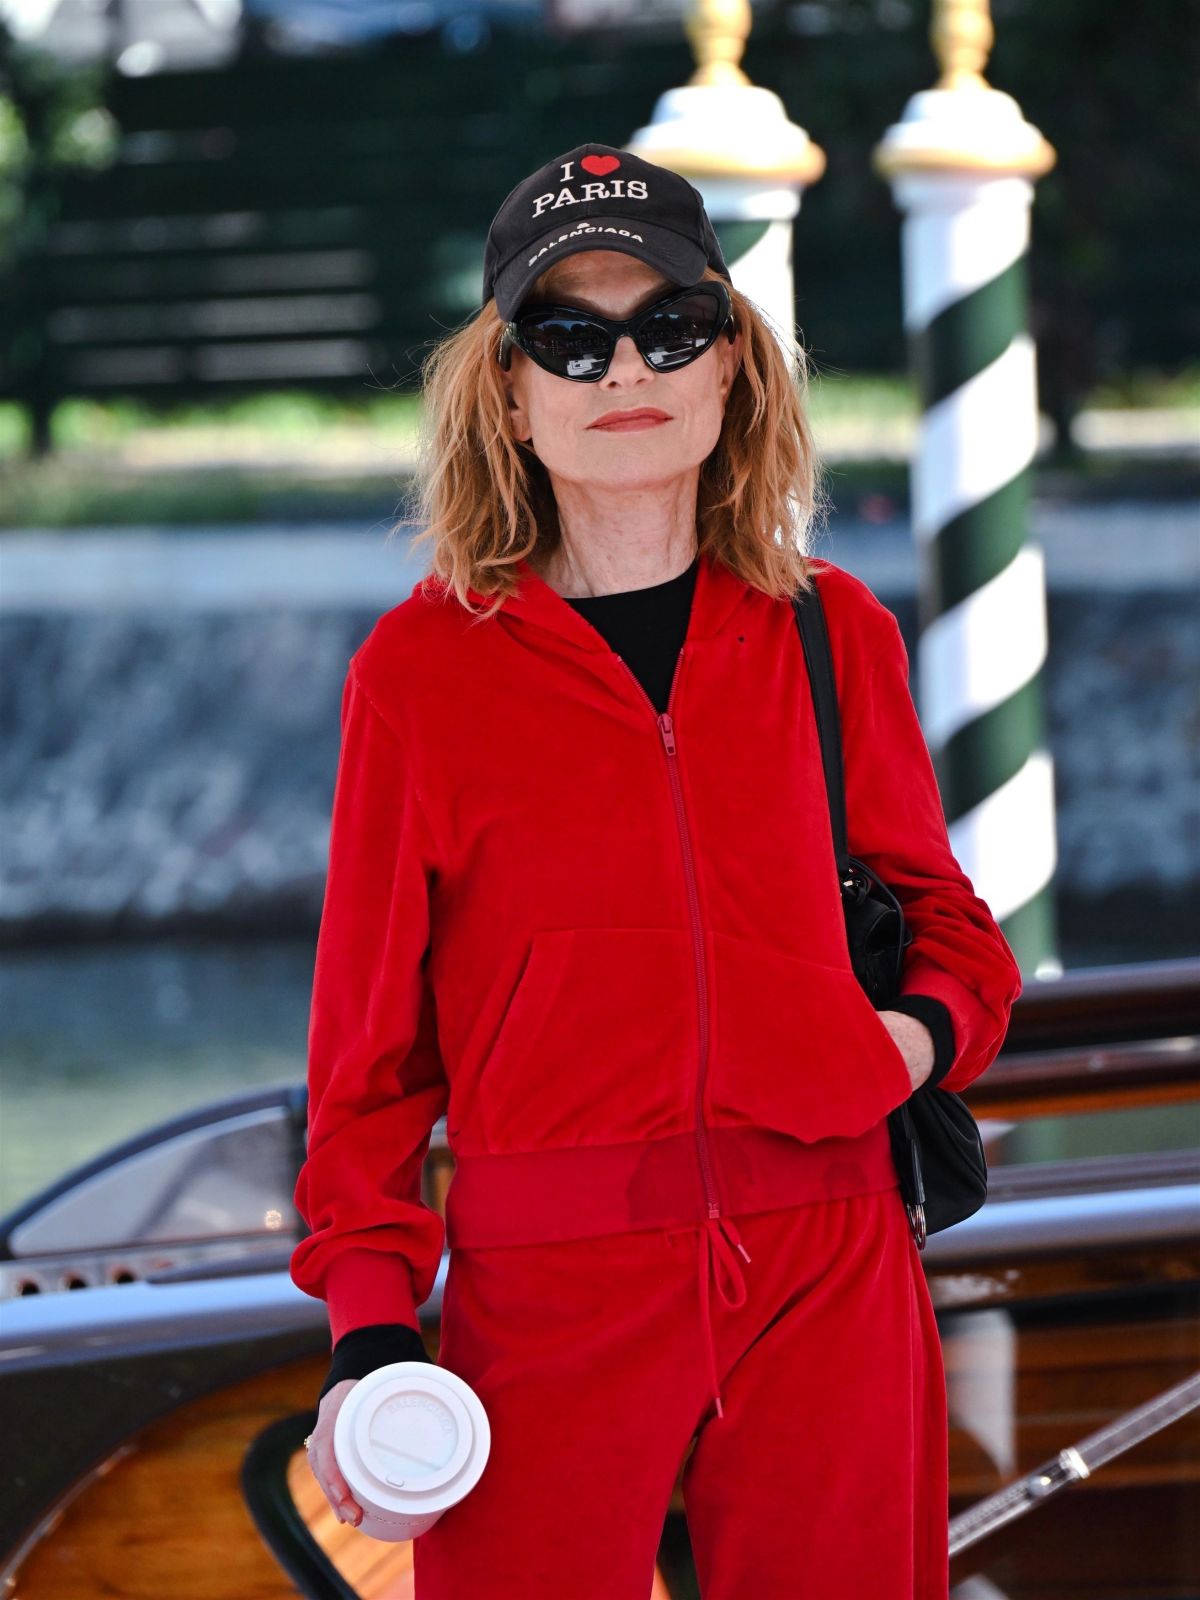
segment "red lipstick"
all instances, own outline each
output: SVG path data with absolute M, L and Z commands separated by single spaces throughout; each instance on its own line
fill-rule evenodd
M 589 426 L 593 428 L 602 428 L 613 431 L 632 431 L 636 429 L 655 426 L 665 421 L 672 420 L 668 414 L 657 408 L 639 407 L 623 410 L 615 410 L 604 414 Z

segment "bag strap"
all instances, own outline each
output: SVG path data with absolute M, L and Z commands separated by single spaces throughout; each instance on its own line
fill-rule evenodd
M 849 876 L 843 763 L 838 700 L 827 626 L 817 580 L 814 574 L 811 590 L 792 593 L 791 601 L 808 668 L 824 769 L 836 863 L 840 882 L 844 883 Z

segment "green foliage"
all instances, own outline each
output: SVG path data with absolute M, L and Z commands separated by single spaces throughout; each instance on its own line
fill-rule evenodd
M 53 206 L 46 196 L 56 177 L 69 170 L 101 170 L 116 158 L 119 132 L 104 103 L 107 69 L 101 64 L 83 67 L 60 62 L 42 50 L 28 48 L 14 40 L 0 25 L 0 268 L 35 243 Z

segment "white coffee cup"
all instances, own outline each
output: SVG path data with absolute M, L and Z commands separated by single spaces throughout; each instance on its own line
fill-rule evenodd
M 338 1411 L 334 1429 L 334 1451 L 338 1466 L 363 1514 L 359 1530 L 379 1540 L 399 1541 L 417 1538 L 474 1487 L 482 1473 L 490 1451 L 490 1425 L 480 1398 L 457 1374 L 430 1362 L 407 1360 L 384 1365 L 356 1382 Z

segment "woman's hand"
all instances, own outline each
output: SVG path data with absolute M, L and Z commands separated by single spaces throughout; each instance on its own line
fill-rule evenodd
M 317 1421 L 307 1451 L 309 1465 L 339 1520 L 357 1526 L 362 1520 L 362 1509 L 352 1498 L 347 1484 L 337 1466 L 333 1448 L 334 1426 L 337 1414 L 358 1379 L 346 1379 L 332 1386 L 321 1399 Z
M 914 1091 L 922 1085 L 932 1072 L 935 1054 L 933 1037 L 925 1024 L 909 1014 L 890 1010 L 880 1010 L 878 1014 L 904 1056 Z

